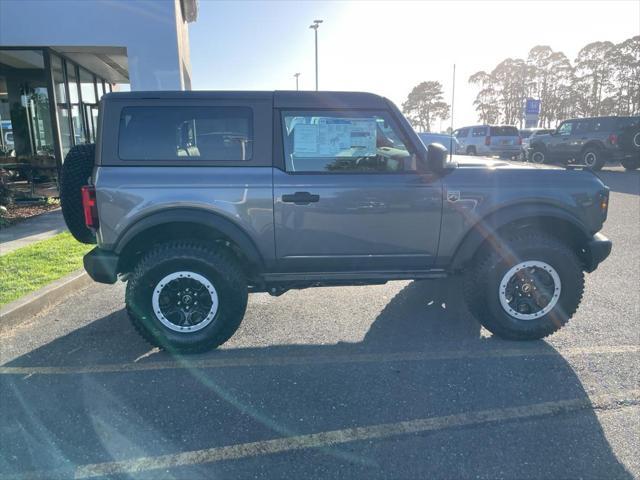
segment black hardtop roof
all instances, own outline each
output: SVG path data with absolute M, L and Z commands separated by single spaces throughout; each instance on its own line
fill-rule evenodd
M 106 101 L 118 100 L 122 101 L 131 100 L 154 99 L 195 99 L 246 100 L 267 100 L 272 102 L 275 108 L 362 108 L 383 109 L 388 107 L 386 99 L 378 95 L 364 92 L 302 91 L 135 91 L 133 92 L 115 92 L 107 94 L 103 97 Z
M 592 120 L 613 119 L 623 119 L 636 118 L 640 118 L 640 116 L 636 115 L 609 115 L 607 116 L 582 117 L 580 117 L 570 118 L 563 121 L 586 120 Z

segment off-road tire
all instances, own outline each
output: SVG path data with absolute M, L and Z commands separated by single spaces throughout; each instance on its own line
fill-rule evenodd
M 584 274 L 581 263 L 573 250 L 563 242 L 549 235 L 530 231 L 508 235 L 501 242 L 499 249 L 490 249 L 479 255 L 465 276 L 464 289 L 466 301 L 470 311 L 482 325 L 495 335 L 506 339 L 517 340 L 530 340 L 543 338 L 555 332 L 565 325 L 576 311 L 581 301 L 584 289 Z M 526 260 L 536 260 L 545 262 L 556 270 L 561 280 L 561 293 L 556 305 L 546 315 L 530 320 L 524 320 L 513 317 L 502 307 L 499 297 L 500 282 L 507 271 L 515 265 Z
M 65 158 L 61 171 L 60 184 L 60 199 L 63 216 L 69 230 L 76 240 L 83 243 L 90 244 L 96 243 L 96 238 L 94 232 L 87 228 L 85 224 L 81 193 L 81 187 L 87 184 L 94 168 L 95 156 L 95 144 L 83 144 L 72 147 Z
M 246 278 L 233 253 L 224 247 L 213 249 L 198 242 L 186 241 L 173 241 L 155 247 L 144 256 L 134 270 L 127 284 L 125 299 L 128 314 L 133 325 L 143 338 L 153 345 L 158 346 L 175 353 L 193 353 L 212 349 L 222 344 L 232 336 L 238 328 L 245 313 L 248 295 Z M 153 291 L 159 281 L 169 273 L 188 270 L 203 276 L 212 283 L 217 292 L 219 303 L 215 317 L 207 326 L 198 331 L 186 333 L 173 331 L 162 324 L 153 311 L 152 302 Z
M 528 162 L 539 164 L 543 164 L 547 163 L 547 154 L 544 148 L 539 146 L 535 146 L 532 151 L 528 158 Z
M 625 159 L 621 161 L 622 166 L 627 170 L 629 171 L 636 170 L 640 167 L 640 158 L 636 159 Z
M 604 166 L 606 162 L 603 156 L 602 150 L 596 147 L 589 147 L 584 150 L 581 155 L 582 163 L 590 169 L 594 171 L 600 171 Z
M 620 134 L 618 138 L 618 142 L 622 150 L 627 153 L 633 153 L 640 157 L 640 128 L 629 128 Z

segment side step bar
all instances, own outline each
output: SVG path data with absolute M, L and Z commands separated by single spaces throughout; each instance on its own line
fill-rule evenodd
M 439 279 L 446 278 L 448 273 L 443 269 L 430 269 L 432 270 L 410 271 L 369 271 L 347 272 L 309 272 L 297 273 L 293 272 L 281 273 L 265 273 L 261 275 L 264 282 L 268 284 L 275 283 L 319 283 L 325 284 L 337 282 L 341 283 L 374 281 L 374 282 L 398 280 L 429 279 Z

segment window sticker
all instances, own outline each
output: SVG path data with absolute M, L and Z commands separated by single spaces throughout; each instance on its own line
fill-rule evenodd
M 371 118 L 355 119 L 321 117 L 311 119 L 312 124 L 297 124 L 294 129 L 294 155 L 301 157 L 370 157 L 376 155 L 376 138 L 377 132 L 375 119 Z
M 311 124 L 297 124 L 293 130 L 294 132 L 294 153 L 297 155 L 302 155 L 317 154 L 318 148 L 318 126 Z

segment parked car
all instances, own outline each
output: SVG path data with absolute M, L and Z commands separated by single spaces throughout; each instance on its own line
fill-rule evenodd
M 521 159 L 525 162 L 528 158 L 527 154 L 531 139 L 539 135 L 547 134 L 551 133 L 554 129 L 534 128 L 527 129 L 521 129 L 519 132 L 522 139 L 521 152 Z
M 640 168 L 640 117 L 627 117 L 609 116 L 565 120 L 560 124 L 556 130 L 546 135 L 539 135 L 530 141 L 528 150 L 530 160 L 535 163 L 564 162 L 574 161 L 579 162 L 594 170 L 600 170 L 608 161 L 620 161 L 628 171 Z
M 438 143 L 442 145 L 451 153 L 456 154 L 461 153 L 459 150 L 459 144 L 457 140 L 453 135 L 433 133 L 427 132 L 419 132 L 418 136 L 426 146 L 432 143 Z
M 591 272 L 610 254 L 611 242 L 599 233 L 607 216 L 609 190 L 598 177 L 587 171 L 467 158 L 448 163 L 445 147 L 433 143 L 426 147 L 395 105 L 381 96 L 362 93 L 308 92 L 196 92 L 111 93 L 102 97 L 97 145 L 73 146 L 62 165 L 61 202 L 66 223 L 77 240 L 98 245 L 84 257 L 85 269 L 96 282 L 127 281 L 125 304 L 134 327 L 151 343 L 175 351 L 200 351 L 218 346 L 231 337 L 243 319 L 249 292 L 267 292 L 277 297 L 288 290 L 322 286 L 378 284 L 393 280 L 439 280 L 461 273 L 464 286 L 460 293 L 477 319 L 495 335 L 515 339 L 537 339 L 555 332 L 575 313 L 584 292 L 584 272 Z M 379 125 L 380 118 L 390 131 L 388 136 Z
M 468 155 L 499 156 L 502 158 L 517 158 L 520 154 L 522 141 L 517 128 L 513 126 L 485 125 L 478 125 L 476 126 L 464 127 L 453 132 L 459 143 L 461 152 Z

